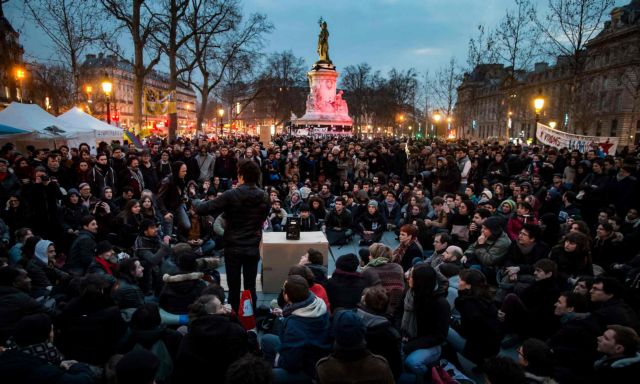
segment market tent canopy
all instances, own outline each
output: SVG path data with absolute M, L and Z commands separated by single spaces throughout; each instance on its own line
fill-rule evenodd
M 22 134 L 29 133 L 29 131 L 13 127 L 8 125 L 0 124 L 0 135 L 7 135 Z
M 65 144 L 71 147 L 76 147 L 83 142 L 90 142 L 95 141 L 95 136 L 89 129 L 78 129 L 68 126 L 54 116 L 50 114 L 36 104 L 25 104 L 13 102 L 5 109 L 0 112 L 0 124 L 2 124 L 30 132 L 30 134 L 21 136 L 16 142 L 25 145 L 28 143 L 34 145 L 42 145 L 43 141 L 47 144 L 51 144 L 55 147 Z
M 123 136 L 123 130 L 120 128 L 106 123 L 88 114 L 76 107 L 75 107 L 57 117 L 58 120 L 67 127 L 79 130 L 88 130 L 94 133 L 96 142 L 104 141 L 108 143 L 114 140 L 122 140 Z

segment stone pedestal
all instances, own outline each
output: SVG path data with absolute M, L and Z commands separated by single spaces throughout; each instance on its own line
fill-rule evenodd
M 351 128 L 353 122 L 348 113 L 348 107 L 346 101 L 342 99 L 342 91 L 336 93 L 337 81 L 339 74 L 331 63 L 325 62 L 317 62 L 308 74 L 310 90 L 306 103 L 306 113 L 300 118 L 292 122 L 298 128 L 307 129 L 313 127 L 329 128 L 325 133 L 331 133 L 331 127 Z

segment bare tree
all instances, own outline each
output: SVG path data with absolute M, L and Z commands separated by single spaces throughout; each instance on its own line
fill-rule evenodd
M 100 22 L 95 17 L 95 10 L 96 2 L 92 0 L 24 0 L 24 5 L 29 19 L 45 32 L 55 47 L 57 53 L 68 66 L 72 75 L 71 79 L 73 86 L 71 90 L 72 99 L 76 101 L 80 87 L 79 80 L 79 61 L 87 48 L 99 41 L 102 35 Z M 62 69 L 58 67 L 58 71 Z
M 607 15 L 615 0 L 548 0 L 548 9 L 543 16 L 534 10 L 531 16 L 539 32 L 544 36 L 546 44 L 541 44 L 547 53 L 555 57 L 560 56 L 565 58 L 562 62 L 569 69 L 571 78 L 567 93 L 559 96 L 569 100 L 569 113 L 573 122 L 571 126 L 574 133 L 578 125 L 582 126 L 585 122 L 583 118 L 578 115 L 578 96 L 581 92 L 581 84 L 580 79 L 586 60 L 586 45 L 600 30 L 602 21 Z
M 505 63 L 509 69 L 510 80 L 513 80 L 515 72 L 519 70 L 525 70 L 529 68 L 539 54 L 536 42 L 536 25 L 531 21 L 531 16 L 533 9 L 529 0 L 515 0 L 516 8 L 507 10 L 505 15 L 494 32 L 495 44 L 495 50 L 500 60 Z
M 189 29 L 199 33 L 194 33 L 193 37 L 186 46 L 188 53 L 187 57 L 191 57 L 195 62 L 194 70 L 189 75 L 189 82 L 197 89 L 201 100 L 209 100 L 210 96 L 223 80 L 228 70 L 238 64 L 239 58 L 248 53 L 257 51 L 262 47 L 264 34 L 271 31 L 272 26 L 263 14 L 251 14 L 244 23 L 238 1 L 200 0 L 192 0 L 191 7 L 207 9 L 206 13 L 197 9 L 192 10 L 194 16 L 189 21 Z M 196 129 L 201 131 L 204 118 L 207 114 L 208 103 L 201 103 L 198 111 Z
M 305 63 L 303 59 L 294 55 L 292 51 L 275 52 L 269 56 L 265 65 L 265 69 L 261 75 L 258 83 L 261 90 L 261 96 L 267 99 L 270 103 L 269 114 L 272 119 L 273 123 L 277 126 L 288 120 L 292 112 L 299 116 L 305 111 L 305 96 L 307 92 Z
M 72 107 L 75 102 L 73 90 L 74 85 L 71 73 L 62 65 L 39 64 L 34 66 L 34 70 L 31 82 L 30 100 L 41 105 L 45 105 L 45 98 L 49 96 L 49 112 L 56 114 L 56 115 Z
M 447 65 L 441 68 L 435 73 L 435 77 L 432 84 L 434 99 L 433 105 L 448 119 L 453 117 L 453 108 L 457 99 L 457 89 L 461 81 L 461 75 L 460 71 L 457 67 L 455 57 L 452 57 Z
M 497 62 L 497 55 L 495 45 L 495 38 L 492 33 L 487 32 L 485 25 L 479 24 L 477 27 L 477 36 L 470 38 L 468 45 L 467 64 L 466 70 L 470 72 L 476 67 L 481 64 L 493 63 Z
M 361 63 L 357 65 L 350 65 L 345 68 L 342 75 L 341 86 L 345 93 L 344 97 L 348 104 L 350 113 L 353 117 L 355 127 L 359 130 L 362 124 L 371 124 L 372 112 L 371 98 L 372 96 L 372 71 L 371 66 L 367 63 Z
M 134 132 L 139 134 L 142 123 L 142 103 L 144 83 L 146 77 L 151 74 L 154 68 L 160 61 L 162 51 L 154 42 L 152 36 L 159 33 L 162 26 L 158 21 L 158 10 L 152 7 L 151 2 L 143 0 L 99 0 L 108 17 L 116 21 L 115 33 L 108 39 L 104 40 L 106 47 L 121 59 L 131 63 L 134 72 L 133 117 Z M 127 59 L 116 42 L 121 32 L 125 32 L 133 43 L 133 62 Z

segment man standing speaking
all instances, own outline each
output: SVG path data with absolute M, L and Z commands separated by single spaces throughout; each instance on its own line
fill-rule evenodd
M 260 258 L 259 247 L 262 236 L 262 227 L 270 210 L 268 194 L 256 186 L 260 176 L 260 170 L 255 162 L 248 160 L 243 160 L 238 165 L 237 175 L 238 179 L 238 187 L 227 191 L 215 199 L 203 202 L 199 201 L 193 201 L 195 211 L 200 215 L 214 215 L 224 213 L 225 225 L 224 238 L 224 250 L 225 264 L 229 289 L 229 302 L 234 310 L 238 310 L 240 298 L 241 271 L 244 279 L 244 288 L 250 290 L 255 305 L 257 299 L 256 292 L 256 282 L 258 263 Z

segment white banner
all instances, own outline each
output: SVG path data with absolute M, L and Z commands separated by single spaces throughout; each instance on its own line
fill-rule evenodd
M 538 123 L 537 126 L 536 136 L 539 142 L 559 149 L 565 147 L 571 150 L 578 150 L 581 154 L 593 149 L 604 155 L 615 155 L 619 142 L 619 137 L 607 137 L 587 136 L 572 134 L 556 130 L 548 126 Z

